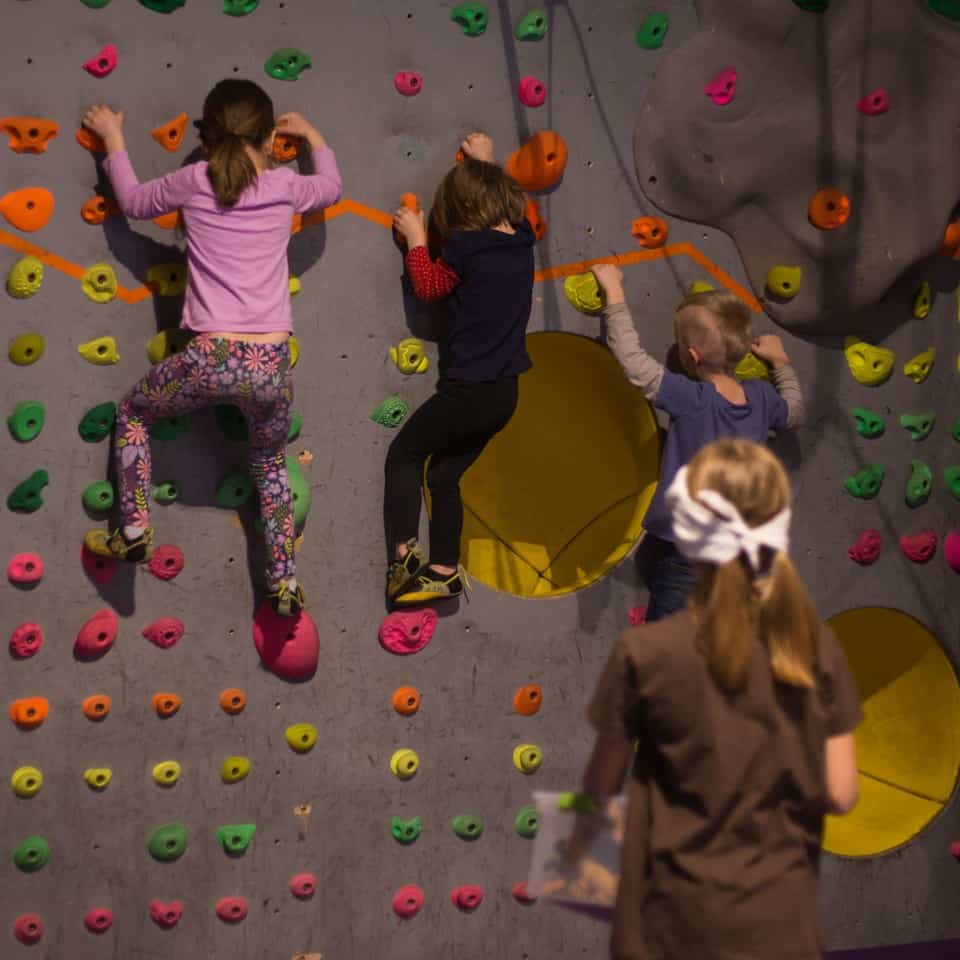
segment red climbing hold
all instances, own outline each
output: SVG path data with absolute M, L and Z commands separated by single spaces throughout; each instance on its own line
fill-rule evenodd
M 886 112 L 890 109 L 890 103 L 888 95 L 884 88 L 878 88 L 859 100 L 857 104 L 857 109 L 862 113 L 868 116 L 874 116 L 882 114 Z
M 960 572 L 960 534 L 956 531 L 952 531 L 947 534 L 944 545 L 944 556 L 947 564 L 956 572 Z
M 152 920 L 164 929 L 169 929 L 175 926 L 181 918 L 183 911 L 183 905 L 181 901 L 175 900 L 168 903 L 155 899 L 149 902 L 149 911 Z
M 87 912 L 84 918 L 84 924 L 88 931 L 99 934 L 108 931 L 112 925 L 113 917 L 111 910 L 103 908 L 94 908 Z
M 415 885 L 407 885 L 398 889 L 393 896 L 392 905 L 394 911 L 397 916 L 406 919 L 414 917 L 423 906 L 424 896 L 422 889 Z
M 848 550 L 848 557 L 855 562 L 862 565 L 869 565 L 876 561 L 879 556 L 882 545 L 882 537 L 879 531 L 872 529 L 863 531 L 852 546 Z
M 37 623 L 25 622 L 16 627 L 13 631 L 10 638 L 9 647 L 12 655 L 19 659 L 27 659 L 35 655 L 40 649 L 44 641 L 44 634 L 42 629 Z
M 16 939 L 22 943 L 28 945 L 36 944 L 42 938 L 44 930 L 41 918 L 34 914 L 22 914 L 15 919 L 13 927 L 13 933 Z
M 437 625 L 437 615 L 434 610 L 427 608 L 417 610 L 393 612 L 386 616 L 379 629 L 380 644 L 387 650 L 393 653 L 403 655 L 416 653 L 423 649 L 431 640 Z
M 319 637 L 316 625 L 308 613 L 302 611 L 294 617 L 284 617 L 274 611 L 270 602 L 266 599 L 257 610 L 252 626 L 254 643 L 264 667 L 283 679 L 294 681 L 303 681 L 313 676 L 318 665 L 319 649 Z
M 521 79 L 518 85 L 518 98 L 524 106 L 531 108 L 537 108 L 542 106 L 546 102 L 547 96 L 547 89 L 545 84 L 537 78 L 532 76 L 528 76 Z
M 182 638 L 184 631 L 184 624 L 177 617 L 163 617 L 143 628 L 142 635 L 150 642 L 163 649 L 167 649 L 173 646 Z
M 395 88 L 400 95 L 407 97 L 415 96 L 421 92 L 423 84 L 422 76 L 418 73 L 413 71 L 400 71 L 395 74 L 394 81 Z
M 728 105 L 735 98 L 738 75 L 736 69 L 732 67 L 727 67 L 705 86 L 704 91 L 714 104 L 720 106 Z
M 513 897 L 520 903 L 527 905 L 535 903 L 537 898 L 528 892 L 526 882 L 521 881 L 514 885 L 512 892 Z
M 915 535 L 901 537 L 900 544 L 902 552 L 912 561 L 918 563 L 928 562 L 936 553 L 938 539 L 934 530 L 926 529 Z
M 474 885 L 466 885 L 457 887 L 452 890 L 450 895 L 451 901 L 458 909 L 465 911 L 471 911 L 477 908 L 481 903 L 484 896 L 484 892 L 482 887 Z
M 290 881 L 289 887 L 292 894 L 299 899 L 307 899 L 313 896 L 317 888 L 317 879 L 315 875 L 311 873 L 302 873 L 293 877 Z
M 184 556 L 181 550 L 174 545 L 166 544 L 157 547 L 149 561 L 148 568 L 155 577 L 162 580 L 170 580 L 174 578 L 182 571 L 184 564 Z
M 647 607 L 645 605 L 641 606 L 635 606 L 629 610 L 629 622 L 631 627 L 635 627 L 641 625 L 645 622 L 646 618 Z
M 36 553 L 21 553 L 13 556 L 7 565 L 7 576 L 11 583 L 21 585 L 30 585 L 38 583 L 42 579 L 44 572 L 44 565 L 42 559 Z
M 110 73 L 116 68 L 118 60 L 118 52 L 115 44 L 107 44 L 97 55 L 84 62 L 82 65 L 84 69 L 95 77 L 100 78 L 106 77 Z
M 85 573 L 96 585 L 107 585 L 113 578 L 116 571 L 117 562 L 115 558 L 101 556 L 92 552 L 84 544 L 81 548 L 81 563 Z
M 116 639 L 118 631 L 118 623 L 116 615 L 112 610 L 106 608 L 99 611 L 83 624 L 76 637 L 74 647 L 74 655 L 79 659 L 87 660 L 94 659 L 106 653 L 112 646 Z
M 236 923 L 241 921 L 247 916 L 248 910 L 248 905 L 246 899 L 239 897 L 224 897 L 219 900 L 216 905 L 216 914 L 222 921 Z

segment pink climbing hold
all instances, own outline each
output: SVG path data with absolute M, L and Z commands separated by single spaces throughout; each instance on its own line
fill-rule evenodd
M 536 77 L 528 76 L 521 79 L 518 86 L 518 98 L 524 106 L 532 108 L 537 108 L 542 106 L 546 102 L 547 96 L 547 92 L 546 85 Z
M 12 655 L 19 659 L 27 659 L 35 655 L 43 645 L 44 635 L 42 628 L 37 624 L 30 622 L 20 624 L 14 629 L 11 635 L 9 645 Z
M 423 84 L 422 76 L 418 73 L 413 71 L 402 71 L 396 73 L 394 79 L 394 86 L 398 93 L 406 97 L 410 97 L 415 96 L 421 92 Z
M 20 585 L 29 585 L 37 583 L 42 579 L 44 572 L 44 565 L 40 556 L 34 553 L 20 553 L 13 556 L 7 565 L 7 577 L 12 583 Z
M 115 558 L 101 556 L 92 552 L 84 544 L 81 548 L 81 562 L 85 573 L 96 585 L 107 585 L 113 578 L 116 571 L 117 562 Z
M 13 926 L 13 933 L 16 939 L 27 946 L 38 943 L 43 935 L 44 929 L 42 919 L 36 914 L 22 914 L 15 919 Z
M 876 116 L 887 112 L 890 108 L 890 103 L 888 95 L 884 88 L 878 88 L 859 100 L 857 104 L 857 109 L 862 113 L 868 116 Z
M 422 889 L 415 885 L 407 885 L 398 889 L 393 896 L 392 905 L 394 911 L 397 916 L 406 919 L 412 918 L 421 910 L 424 900 L 424 895 Z
M 293 877 L 290 881 L 289 887 L 292 894 L 299 899 L 307 899 L 313 896 L 317 888 L 317 879 L 315 875 L 311 873 L 302 873 Z
M 855 562 L 862 565 L 870 565 L 876 561 L 881 551 L 882 543 L 881 533 L 873 528 L 861 532 L 854 544 L 848 550 L 848 557 Z
M 183 905 L 181 901 L 175 900 L 168 903 L 155 899 L 150 901 L 149 908 L 151 919 L 161 927 L 167 929 L 174 927 L 182 917 Z
M 230 897 L 221 898 L 216 905 L 216 913 L 219 918 L 226 922 L 237 923 L 242 921 L 247 916 L 248 910 L 248 905 L 246 899 L 241 897 Z
M 512 892 L 513 897 L 519 902 L 526 905 L 535 903 L 537 898 L 528 892 L 526 882 L 521 881 L 514 885 Z
M 182 638 L 185 628 L 183 623 L 176 617 L 164 617 L 153 622 L 143 629 L 142 634 L 150 642 L 163 649 L 167 649 L 173 646 Z
M 629 623 L 631 627 L 635 627 L 645 623 L 647 610 L 646 604 L 641 606 L 635 606 L 629 610 Z
M 84 918 L 84 924 L 88 931 L 99 934 L 103 933 L 109 930 L 112 925 L 113 919 L 113 915 L 110 910 L 103 908 L 94 908 L 87 912 Z
M 465 885 L 453 889 L 450 894 L 451 902 L 459 909 L 465 911 L 471 911 L 477 908 L 481 903 L 484 896 L 484 892 L 482 887 L 474 885 Z
M 118 631 L 118 623 L 116 615 L 112 610 L 106 608 L 97 612 L 83 624 L 76 637 L 74 647 L 74 654 L 77 659 L 88 660 L 97 658 L 109 651 L 116 639 Z
M 934 530 L 926 529 L 915 535 L 901 537 L 900 546 L 903 553 L 912 561 L 918 563 L 926 563 L 936 554 L 938 539 Z
M 115 44 L 106 44 L 97 55 L 84 62 L 82 65 L 85 70 L 97 78 L 104 78 L 116 68 L 118 61 L 118 52 Z
M 305 610 L 293 617 L 282 617 L 274 611 L 268 599 L 258 608 L 252 625 L 254 644 L 264 666 L 280 678 L 292 681 L 303 681 L 313 676 L 318 665 L 319 649 L 319 634 L 315 623 Z
M 704 89 L 705 94 L 712 100 L 715 105 L 722 106 L 729 104 L 735 97 L 738 74 L 735 68 L 729 67 L 722 70 Z
M 157 547 L 149 561 L 148 567 L 151 573 L 159 579 L 164 580 L 172 580 L 181 572 L 184 566 L 184 556 L 181 550 L 174 545 L 166 544 Z
M 423 649 L 431 640 L 437 625 L 437 613 L 428 607 L 417 610 L 399 611 L 388 614 L 383 621 L 379 630 L 379 640 L 384 649 L 399 655 L 413 654 Z
M 946 537 L 944 545 L 944 556 L 947 564 L 955 571 L 960 573 L 960 534 L 956 531 L 951 531 Z
M 949 852 L 955 859 L 960 860 L 960 842 L 952 842 L 949 847 Z

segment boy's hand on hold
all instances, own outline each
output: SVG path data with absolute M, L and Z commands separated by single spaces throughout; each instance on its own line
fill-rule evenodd
M 406 207 L 399 207 L 394 215 L 393 227 L 406 241 L 408 248 L 427 245 L 427 231 L 424 211 L 414 211 Z
M 777 335 L 766 334 L 755 339 L 751 346 L 753 354 L 770 365 L 775 370 L 790 364 L 790 360 L 784 349 L 781 339 Z
M 122 130 L 124 119 L 124 111 L 115 111 L 102 103 L 90 107 L 85 111 L 82 122 L 84 127 L 102 138 L 109 149 L 124 145 Z
M 489 136 L 481 132 L 472 132 L 461 143 L 460 148 L 466 156 L 483 162 L 494 163 L 493 141 Z
M 604 296 L 605 301 L 608 306 L 625 302 L 625 296 L 622 283 L 623 273 L 616 264 L 596 264 L 591 269 Z
M 278 117 L 276 123 L 277 132 L 292 136 L 300 137 L 308 141 L 312 150 L 327 146 L 323 136 L 300 114 L 296 112 L 287 112 Z

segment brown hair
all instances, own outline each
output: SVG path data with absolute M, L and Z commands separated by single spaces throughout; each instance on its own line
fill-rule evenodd
M 257 173 L 253 163 L 243 147 L 248 144 L 257 148 L 262 148 L 275 129 L 273 102 L 263 89 L 251 81 L 238 79 L 228 79 L 218 82 L 208 95 L 204 103 L 202 120 L 197 123 L 201 141 L 208 155 L 207 173 L 219 204 L 229 207 L 235 205 L 243 191 L 255 181 Z
M 505 221 L 513 225 L 522 224 L 525 207 L 525 197 L 518 184 L 497 164 L 467 158 L 449 171 L 438 188 L 433 202 L 432 221 L 439 235 L 444 238 L 453 230 L 478 230 L 495 227 Z
M 752 341 L 752 322 L 749 310 L 741 300 L 729 292 L 708 291 L 687 295 L 677 308 L 674 325 L 677 342 L 682 351 L 692 347 L 700 353 L 705 369 L 716 372 L 731 373 L 748 352 Z
M 788 685 L 810 688 L 814 685 L 812 667 L 820 624 L 813 602 L 786 552 L 765 550 L 763 571 L 756 575 L 743 555 L 718 566 L 701 565 L 689 606 L 697 621 L 701 647 L 715 681 L 727 692 L 735 692 L 743 687 L 754 641 L 759 639 L 767 648 L 774 677 Z M 737 508 L 747 525 L 759 527 L 791 504 L 790 482 L 781 463 L 766 447 L 742 439 L 722 439 L 705 446 L 689 464 L 688 485 L 691 496 L 704 489 L 715 490 Z

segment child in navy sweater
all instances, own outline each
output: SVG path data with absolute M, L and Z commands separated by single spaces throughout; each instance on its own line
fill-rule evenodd
M 423 213 L 400 208 L 393 225 L 407 243 L 406 269 L 416 295 L 424 301 L 447 299 L 449 306 L 448 332 L 440 345 L 439 377 L 435 394 L 408 419 L 389 448 L 385 468 L 384 520 L 391 560 L 387 580 L 387 601 L 403 606 L 457 596 L 464 590 L 459 565 L 463 512 L 459 481 L 490 440 L 508 424 L 518 404 L 518 376 L 532 366 L 524 345 L 532 301 L 534 233 L 524 218 L 525 197 L 517 184 L 494 161 L 492 139 L 481 133 L 472 133 L 460 145 L 465 158 L 446 175 L 435 196 L 431 219 L 443 244 L 440 259 L 433 261 L 427 247 L 427 229 Z M 432 502 L 429 563 L 418 541 L 423 466 L 429 457 L 426 480 Z

